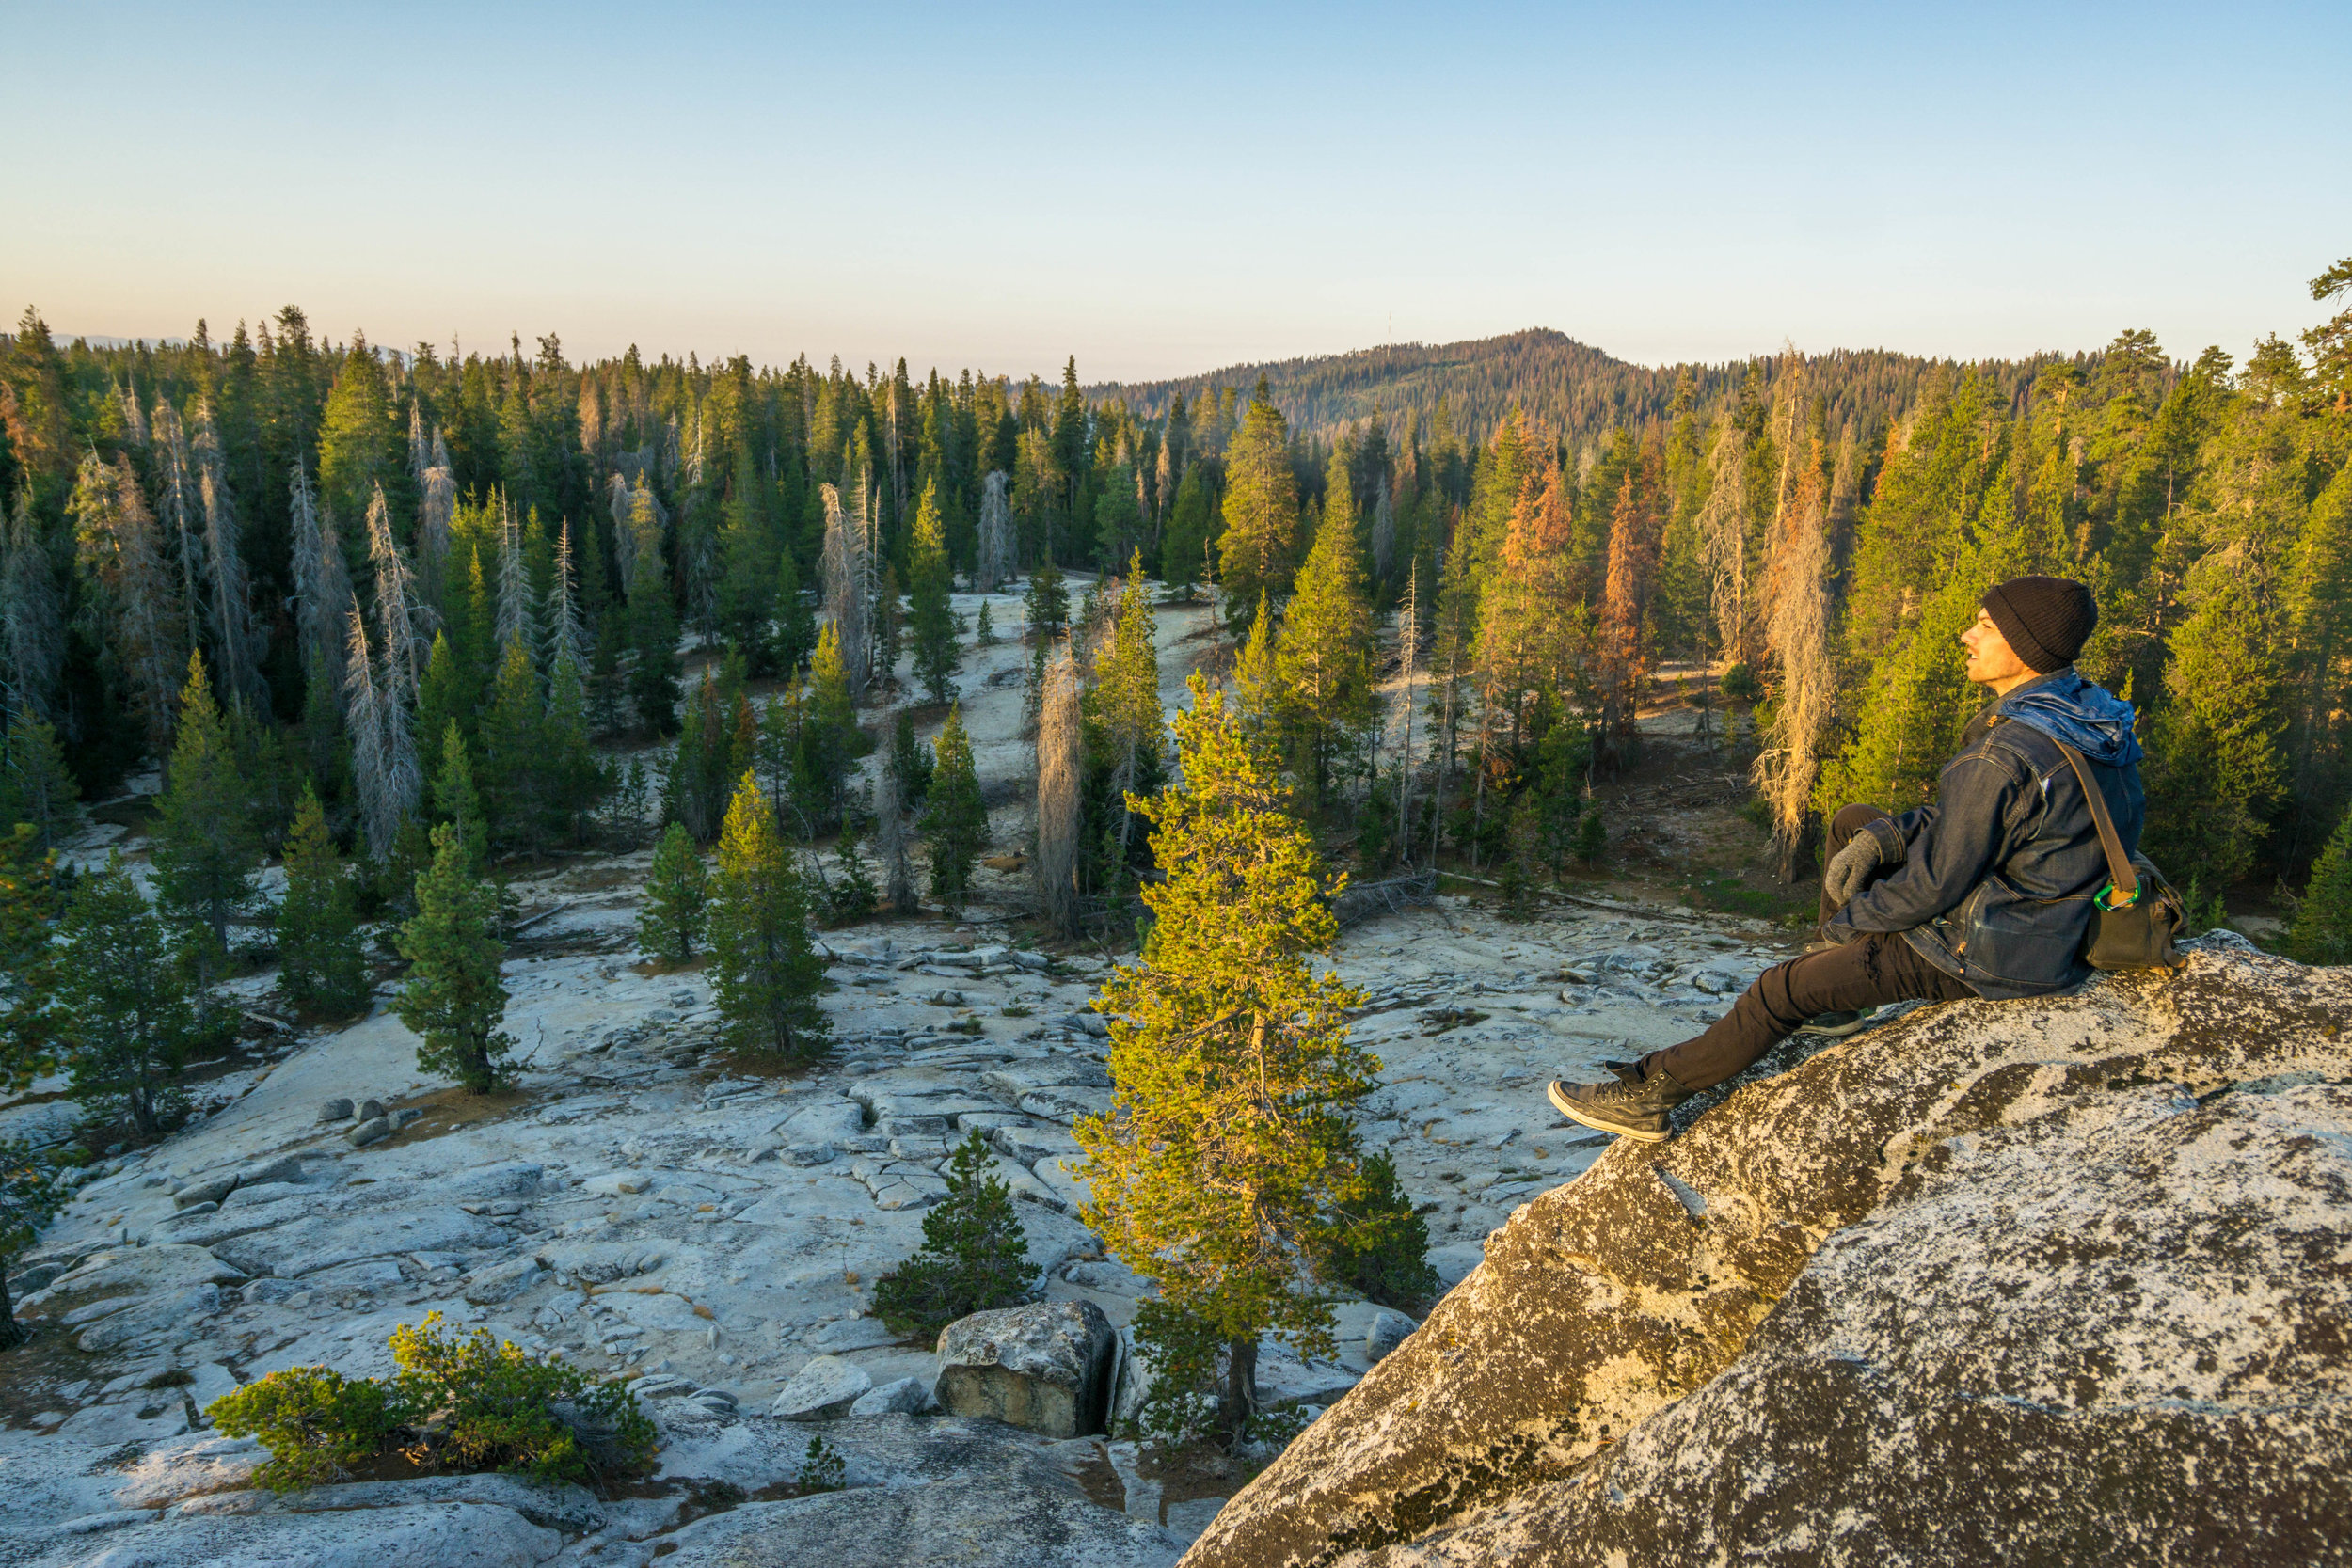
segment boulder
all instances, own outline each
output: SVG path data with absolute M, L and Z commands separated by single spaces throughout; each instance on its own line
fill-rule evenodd
M 1382 1310 L 1374 1318 L 1367 1330 L 1364 1345 L 1367 1360 L 1377 1363 L 1391 1353 L 1410 1336 L 1418 1325 L 1405 1314 L 1391 1310 Z
M 803 1421 L 829 1420 L 848 1414 L 852 1404 L 872 1386 L 870 1377 L 862 1367 L 832 1355 L 821 1354 L 812 1358 L 780 1391 L 771 1407 L 771 1414 L 789 1420 Z
M 1061 1439 L 1103 1431 L 1109 1400 L 1115 1332 L 1105 1315 L 1090 1302 L 1041 1302 L 968 1316 L 946 1326 L 937 1343 L 941 1368 L 934 1390 L 938 1404 L 951 1415 L 990 1418 Z
M 546 1271 L 536 1259 L 528 1257 L 496 1264 L 475 1272 L 466 1279 L 463 1293 L 466 1300 L 476 1305 L 496 1305 L 510 1301 L 527 1292 L 546 1275 Z
M 916 1377 L 907 1377 L 871 1388 L 854 1401 L 848 1412 L 852 1418 L 899 1414 L 919 1416 L 930 1406 L 932 1402 L 930 1386 L 924 1380 Z
M 344 1135 L 354 1147 L 363 1148 L 390 1136 L 392 1130 L 389 1118 L 379 1115 L 357 1124 Z
M 326 1100 L 322 1103 L 317 1119 L 323 1123 L 348 1119 L 352 1115 L 354 1108 L 353 1102 L 348 1097 L 337 1097 Z
M 2301 967 L 2209 939 L 2181 973 L 2105 975 L 2073 997 L 1930 1006 L 1845 1042 L 1787 1041 L 1755 1075 L 1686 1102 L 1667 1145 L 1614 1144 L 1581 1179 L 1531 1201 L 1488 1240 L 1483 1261 L 1422 1326 L 1225 1507 L 1186 1557 L 1188 1568 L 1306 1565 L 1788 1563 L 2320 1560 L 2352 1509 L 2352 1371 L 2335 1328 L 2352 1315 L 2352 1275 L 2334 1261 L 2352 1247 L 2352 973 Z
M 823 1433 L 846 1462 L 848 1490 L 775 1501 L 755 1501 L 705 1515 L 635 1550 L 661 1549 L 656 1568 L 743 1568 L 754 1563 L 814 1568 L 1169 1568 L 1180 1549 L 1158 1524 L 1104 1508 L 1027 1439 L 987 1422 L 898 1415 L 845 1422 Z M 808 1430 L 753 1416 L 707 1440 L 679 1439 L 664 1451 L 665 1474 L 723 1480 L 750 1493 L 793 1479 L 804 1455 Z

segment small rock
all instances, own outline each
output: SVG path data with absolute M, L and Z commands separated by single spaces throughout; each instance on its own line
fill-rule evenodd
M 187 1185 L 175 1194 L 173 1201 L 176 1209 L 184 1211 L 204 1203 L 215 1206 L 238 1185 L 238 1178 L 232 1174 Z
M 323 1123 L 347 1119 L 353 1115 L 354 1105 L 352 1101 L 345 1097 L 330 1098 L 322 1103 L 317 1119 Z
M 379 1101 L 373 1098 L 368 1098 L 360 1102 L 355 1113 L 356 1117 L 362 1121 L 371 1120 L 384 1116 L 385 1108 Z
M 392 1130 L 390 1120 L 380 1114 L 355 1126 L 345 1135 L 353 1147 L 365 1147 L 390 1136 Z
M 838 1157 L 837 1151 L 829 1142 L 810 1145 L 794 1145 L 782 1149 L 779 1156 L 783 1163 L 797 1166 L 813 1166 L 831 1163 Z
M 942 989 L 930 993 L 923 999 L 928 1005 L 958 1008 L 965 1005 L 965 996 L 961 990 Z
M 771 1407 L 771 1414 L 788 1420 L 806 1421 L 832 1419 L 846 1414 L 858 1398 L 871 1389 L 871 1378 L 863 1368 L 831 1355 L 814 1356 L 781 1390 Z
M 923 1379 L 908 1377 L 871 1388 L 851 1404 L 849 1413 L 851 1417 L 866 1417 L 892 1414 L 922 1415 L 931 1404 L 931 1390 Z
M 534 1257 L 498 1264 L 479 1271 L 468 1278 L 463 1292 L 466 1300 L 477 1305 L 494 1305 L 508 1302 L 525 1293 L 536 1285 L 546 1272 Z

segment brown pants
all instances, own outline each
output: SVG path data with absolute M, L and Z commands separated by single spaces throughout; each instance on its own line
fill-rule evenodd
M 1809 1020 L 1826 1012 L 1868 1009 L 1897 1000 L 1958 1000 L 1975 995 L 1963 983 L 1929 963 L 1899 934 L 1870 934 L 1851 938 L 1843 944 L 1806 954 L 1768 970 L 1736 1002 L 1730 1011 L 1696 1037 L 1642 1058 L 1645 1072 L 1661 1067 L 1687 1088 L 1703 1090 L 1734 1077 Z M 1833 857 L 1865 824 L 1888 815 L 1867 805 L 1849 805 L 1836 814 L 1828 828 L 1826 854 Z M 1824 889 L 1820 913 L 1824 924 L 1838 911 Z

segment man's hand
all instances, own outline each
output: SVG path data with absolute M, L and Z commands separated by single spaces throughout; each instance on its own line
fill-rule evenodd
M 1843 906 L 1866 887 L 1878 874 L 1882 862 L 1883 848 L 1878 835 L 1868 830 L 1856 833 L 1828 863 L 1823 875 L 1823 891 L 1833 905 Z

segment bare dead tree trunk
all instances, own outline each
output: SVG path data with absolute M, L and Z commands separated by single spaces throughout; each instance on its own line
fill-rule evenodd
M 1037 752 L 1038 851 L 1036 861 L 1037 891 L 1048 927 L 1068 938 L 1081 934 L 1077 877 L 1084 757 L 1079 682 L 1075 662 L 1066 643 L 1049 666 L 1041 710 Z

